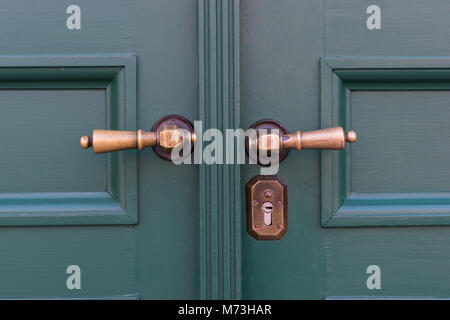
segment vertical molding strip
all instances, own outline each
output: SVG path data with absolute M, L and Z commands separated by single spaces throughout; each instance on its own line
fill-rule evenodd
M 239 164 L 217 164 L 211 165 L 201 164 L 199 171 L 200 249 L 200 299 L 241 299 L 241 189 Z M 199 79 L 199 119 L 203 124 L 203 130 L 214 128 L 220 129 L 224 136 L 225 143 L 225 130 L 231 128 L 240 128 L 240 113 L 239 78 L 240 74 L 239 57 L 240 52 L 239 27 L 239 0 L 198 0 Z M 225 146 L 222 154 L 225 162 Z

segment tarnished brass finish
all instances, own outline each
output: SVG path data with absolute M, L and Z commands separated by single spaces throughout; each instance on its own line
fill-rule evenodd
M 247 225 L 247 230 L 256 240 L 279 240 L 287 231 L 287 186 L 278 176 L 269 176 L 259 175 L 254 177 L 247 183 L 246 188 Z
M 187 139 L 191 142 L 191 151 L 196 138 L 192 124 L 184 117 L 177 115 L 169 115 L 158 120 L 153 127 L 151 132 L 147 132 L 140 129 L 136 132 L 132 131 L 102 130 L 93 130 L 92 137 L 84 136 L 80 138 L 80 146 L 85 149 L 92 147 L 95 153 L 103 153 L 137 148 L 141 150 L 147 147 L 153 147 L 156 153 L 162 158 L 166 160 L 170 160 L 170 154 L 172 149 Z
M 246 139 L 246 148 L 247 154 L 251 155 L 250 148 L 256 148 L 258 152 L 261 151 L 268 153 L 273 152 L 279 152 L 279 161 L 282 161 L 287 155 L 290 149 L 295 149 L 299 151 L 303 149 L 319 149 L 340 150 L 345 148 L 345 142 L 354 143 L 357 139 L 357 135 L 355 131 L 351 130 L 346 133 L 342 127 L 337 127 L 311 131 L 305 132 L 296 131 L 292 133 L 288 134 L 286 129 L 282 125 L 276 121 L 271 119 L 264 119 L 253 124 L 250 128 L 255 129 L 257 133 L 256 139 Z M 266 129 L 267 133 L 260 134 L 260 129 Z M 273 130 L 278 130 L 278 136 Z M 253 159 L 259 163 L 259 159 Z
M 196 137 L 192 123 L 187 118 L 174 114 L 161 117 L 153 126 L 151 131 L 156 132 L 157 142 L 153 147 L 153 151 L 164 160 L 171 161 L 171 152 L 174 147 L 183 142 L 184 137 L 191 142 L 191 151 L 193 150 Z M 181 157 L 185 157 L 181 150 Z
M 146 132 L 140 129 L 137 132 L 137 146 L 139 150 L 141 150 L 147 147 L 155 146 L 157 143 L 157 136 L 156 132 Z
M 80 138 L 80 144 L 82 148 L 87 148 L 92 147 L 95 153 L 102 153 L 135 148 L 137 147 L 137 136 L 136 132 L 130 131 L 99 130 L 93 130 L 92 137 L 84 136 Z
M 249 128 L 256 130 L 257 135 L 256 140 L 248 137 L 247 136 L 245 145 L 246 149 L 246 152 L 249 157 L 252 157 L 252 153 L 250 150 L 262 151 L 266 151 L 268 156 L 270 156 L 272 152 L 278 151 L 278 156 L 280 163 L 288 154 L 290 149 L 282 149 L 282 137 L 288 135 L 288 131 L 282 124 L 275 120 L 271 119 L 263 119 L 256 122 Z M 259 164 L 263 165 L 260 161 L 259 157 L 256 153 L 257 159 L 251 159 Z M 260 135 L 261 130 L 266 133 L 264 136 Z
M 283 148 L 295 148 L 296 150 L 307 149 L 323 149 L 340 150 L 345 148 L 345 142 L 353 143 L 357 140 L 357 136 L 355 131 L 351 130 L 345 133 L 342 127 L 334 127 L 325 129 L 306 132 L 302 133 L 298 131 L 294 133 L 295 137 L 290 137 L 285 141 L 283 143 Z

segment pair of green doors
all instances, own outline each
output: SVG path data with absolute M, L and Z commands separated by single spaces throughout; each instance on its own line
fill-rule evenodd
M 450 45 L 448 12 L 450 5 L 445 1 L 355 1 L 245 0 L 57 1 L 1 1 L 0 74 L 0 298 L 90 298 L 195 299 L 199 298 L 298 299 L 389 297 L 450 297 L 450 128 Z M 160 117 L 175 113 L 202 122 L 203 128 L 247 128 L 256 121 L 268 117 L 279 121 L 291 132 L 338 126 L 358 131 L 358 142 L 343 151 L 293 151 L 280 165 L 278 176 L 288 185 L 288 231 L 280 241 L 257 241 L 245 231 L 245 185 L 261 169 L 255 165 L 222 164 L 176 165 L 160 159 L 149 149 L 124 151 L 98 155 L 79 147 L 79 138 L 95 129 L 149 130 Z

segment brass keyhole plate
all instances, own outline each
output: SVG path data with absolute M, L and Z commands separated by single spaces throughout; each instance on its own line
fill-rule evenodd
M 258 240 L 280 240 L 287 230 L 287 186 L 278 176 L 268 175 L 259 175 L 254 177 L 246 184 L 247 227 L 248 233 Z

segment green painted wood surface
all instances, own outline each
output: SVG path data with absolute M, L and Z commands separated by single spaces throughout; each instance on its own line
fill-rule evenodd
M 128 224 L 137 222 L 137 163 L 135 151 L 129 151 L 126 159 L 118 153 L 97 157 L 86 152 L 76 166 L 71 163 L 78 155 L 79 127 L 73 121 L 77 116 L 82 123 L 84 117 L 91 113 L 91 124 L 87 120 L 84 129 L 88 133 L 92 127 L 109 129 L 136 130 L 136 56 L 128 54 L 114 54 L 92 55 L 80 54 L 76 55 L 32 55 L 0 56 L 0 65 L 3 115 L 1 125 L 3 142 L 2 173 L 4 187 L 1 191 L 2 203 L 0 219 L 0 225 L 68 225 L 91 224 Z M 14 143 L 9 142 L 11 132 L 15 132 L 18 118 L 22 120 L 23 128 L 16 133 Z M 34 126 L 44 119 L 50 123 L 57 123 L 51 126 Z M 95 175 L 101 174 L 96 183 L 88 180 Z M 32 152 L 36 161 L 30 163 L 28 156 Z M 93 190 L 104 195 L 92 196 Z M 78 198 L 79 205 L 73 205 Z M 100 201 L 93 203 L 94 198 Z
M 241 299 L 241 294 L 241 190 L 240 169 L 239 165 L 217 164 L 209 165 L 201 164 L 199 171 L 200 243 L 200 293 L 202 299 Z M 199 119 L 203 124 L 203 129 L 216 128 L 222 131 L 240 127 L 239 83 L 240 69 L 239 32 L 239 0 L 223 1 L 212 1 L 198 0 L 199 43 Z M 226 152 L 225 146 L 222 154 Z
M 396 297 L 429 297 L 448 298 L 450 294 L 448 287 L 450 266 L 447 257 L 450 240 L 448 236 L 448 226 L 434 227 L 419 227 L 425 225 L 442 223 L 448 225 L 448 209 L 438 208 L 445 205 L 450 184 L 441 183 L 434 178 L 440 173 L 445 176 L 449 169 L 425 168 L 428 163 L 448 159 L 448 144 L 442 143 L 439 152 L 423 152 L 430 148 L 437 148 L 434 142 L 438 136 L 441 142 L 449 133 L 449 126 L 437 124 L 442 120 L 425 121 L 440 114 L 444 124 L 447 111 L 442 95 L 448 93 L 448 80 L 450 39 L 446 31 L 449 21 L 446 15 L 449 3 L 442 1 L 427 3 L 416 1 L 403 2 L 377 1 L 381 9 L 382 30 L 369 30 L 365 27 L 366 11 L 369 2 L 341 1 L 325 1 L 325 55 L 330 68 L 352 64 L 351 69 L 360 69 L 359 72 L 349 72 L 360 79 L 350 84 L 351 90 L 381 90 L 428 90 L 446 90 L 446 93 L 429 91 L 422 92 L 414 91 L 409 95 L 404 91 L 388 93 L 382 97 L 391 100 L 404 101 L 389 109 L 380 100 L 371 125 L 384 115 L 383 124 L 379 130 L 388 130 L 394 126 L 396 115 L 400 110 L 409 111 L 396 119 L 400 128 L 409 122 L 424 134 L 419 137 L 406 135 L 408 129 L 400 136 L 408 148 L 402 148 L 401 142 L 395 139 L 387 143 L 383 153 L 411 168 L 410 173 L 391 186 L 386 184 L 386 191 L 402 191 L 402 194 L 391 193 L 354 195 L 357 204 L 369 201 L 367 210 L 382 209 L 372 203 L 379 197 L 389 205 L 399 204 L 386 209 L 387 214 L 396 213 L 392 208 L 422 215 L 431 208 L 436 212 L 416 218 L 402 217 L 405 222 L 403 227 L 381 227 L 394 221 L 384 218 L 379 227 L 359 228 L 326 228 L 324 249 L 327 290 L 325 296 Z M 381 290 L 368 290 L 364 284 L 367 278 L 366 267 L 373 264 L 380 266 L 382 274 Z M 377 135 L 375 130 L 364 134 L 365 126 L 358 142 L 350 150 L 367 148 L 367 144 L 382 145 L 381 136 Z M 378 83 L 362 83 L 360 74 L 371 77 L 376 75 L 373 69 L 385 69 L 379 75 L 390 69 L 397 69 Z M 406 160 L 401 156 L 413 149 L 411 145 L 412 139 L 424 147 Z M 382 189 L 369 170 L 363 179 L 373 188 Z M 431 100 L 419 107 L 418 100 L 411 101 L 407 106 L 405 99 L 428 95 Z M 374 159 L 368 153 L 358 160 L 357 166 L 373 163 Z M 387 172 L 395 165 L 391 160 L 378 158 L 384 165 Z M 407 193 L 413 191 L 439 190 L 444 194 L 429 193 L 425 194 Z M 357 110 L 351 121 L 358 114 L 363 117 L 362 110 Z M 400 71 L 408 68 L 414 69 L 408 73 Z M 372 101 L 365 99 L 364 105 L 368 106 Z M 353 224 L 364 224 L 362 218 Z M 419 176 L 428 170 L 428 176 Z M 417 227 L 408 227 L 408 223 Z M 364 146 L 358 144 L 365 141 Z
M 444 1 L 425 2 L 418 0 L 392 2 L 388 0 L 382 0 L 371 2 L 348 0 L 339 1 L 325 0 L 325 13 L 326 18 L 325 31 L 325 55 L 346 56 L 447 56 L 450 42 L 447 32 L 450 26 L 450 22 L 447 15 L 448 9 L 448 3 Z M 381 30 L 369 30 L 366 26 L 366 20 L 369 15 L 366 12 L 367 7 L 372 4 L 378 5 L 381 10 Z
M 316 129 L 320 127 L 319 59 L 323 54 L 324 15 L 324 4 L 320 1 L 290 1 L 244 0 L 241 3 L 241 104 L 242 126 L 245 130 L 255 121 L 265 118 L 273 118 L 284 124 L 290 132 L 297 130 L 303 131 Z M 246 232 L 243 219 L 243 297 L 249 299 L 282 299 L 321 298 L 325 296 L 325 258 L 323 254 L 323 231 L 320 226 L 320 153 L 316 151 L 294 151 L 281 163 L 278 175 L 288 186 L 288 231 L 280 241 L 257 241 Z M 252 165 L 242 167 L 241 181 L 244 185 L 255 175 L 259 173 L 259 167 Z M 244 202 L 242 211 L 246 212 Z
M 36 226 L 40 224 L 63 224 L 68 219 L 42 223 L 39 214 L 34 214 L 28 226 L 0 227 L 0 298 L 170 298 L 200 298 L 199 281 L 198 172 L 196 166 L 177 166 L 162 161 L 150 150 L 120 152 L 113 156 L 93 155 L 91 150 L 82 150 L 78 144 L 79 138 L 97 128 L 134 129 L 138 126 L 147 131 L 164 114 L 179 113 L 194 121 L 197 116 L 197 18 L 196 1 L 115 1 L 77 1 L 81 9 L 82 30 L 68 30 L 65 24 L 67 3 L 45 0 L 34 3 L 23 1 L 3 3 L 0 24 L 6 31 L 0 39 L 3 49 L 0 59 L 1 107 L 0 121 L 4 126 L 0 140 L 0 162 L 6 167 L 1 173 L 1 201 L 5 208 L 11 199 L 5 193 L 34 192 L 44 209 L 51 204 L 45 200 L 52 192 L 65 191 L 54 198 L 52 207 L 56 213 L 71 209 L 80 211 L 87 206 L 101 210 L 109 206 L 128 203 L 122 189 L 136 198 L 139 216 L 134 225 L 124 225 L 127 221 L 105 220 L 99 223 L 120 223 L 115 226 L 95 226 L 93 221 L 72 221 L 68 224 L 85 224 L 81 226 Z M 81 290 L 68 290 L 66 286 L 66 267 L 73 264 L 81 267 Z M 137 56 L 137 73 L 129 69 L 113 82 L 110 77 L 122 69 L 113 56 Z M 128 104 L 129 99 L 137 100 L 137 110 L 130 114 L 119 108 L 107 113 L 106 106 L 115 100 Z M 137 91 L 126 94 L 117 90 L 126 77 L 137 84 Z M 20 205 L 31 212 L 39 209 L 26 194 L 18 194 Z M 69 66 L 85 68 L 77 73 L 66 69 L 67 79 L 55 78 L 55 72 L 60 75 L 62 68 L 43 70 L 47 67 Z M 121 162 L 133 163 L 139 179 L 127 182 L 123 180 L 130 172 Z M 84 198 L 76 200 L 83 192 Z M 23 80 L 25 72 L 29 80 Z
M 422 192 L 445 192 L 450 191 L 450 173 L 449 169 L 450 149 L 450 132 L 447 128 L 449 124 L 450 114 L 449 102 L 450 98 L 450 91 L 423 90 L 417 91 L 361 91 L 353 90 L 350 97 L 351 110 L 351 127 L 359 133 L 361 137 L 357 145 L 352 146 L 350 159 L 351 163 L 351 192 L 373 193 L 386 192 L 392 193 L 397 192 L 407 193 Z
M 135 286 L 138 296 L 142 298 L 152 298 L 193 299 L 200 298 L 198 186 L 198 167 L 191 165 L 177 166 L 161 160 L 150 148 L 139 153 L 139 190 L 140 194 L 139 213 L 139 224 L 135 229 L 136 248 L 135 267 Z M 178 113 L 193 121 L 198 118 L 197 61 L 198 50 L 197 41 L 197 2 L 193 0 L 182 0 L 172 1 L 158 0 L 152 1 L 120 2 L 108 5 L 117 5 L 117 9 L 128 12 L 123 18 L 131 25 L 135 24 L 134 29 L 123 41 L 133 43 L 138 57 L 138 127 L 150 129 L 156 120 L 169 113 Z M 134 15 L 130 21 L 128 14 Z
M 448 225 L 450 209 L 446 191 L 446 181 L 439 182 L 442 176 L 445 180 L 446 148 L 439 152 L 439 157 L 429 158 L 428 154 L 437 154 L 437 148 L 448 145 L 445 114 L 446 109 L 445 89 L 449 88 L 448 58 L 438 57 L 407 58 L 349 57 L 327 57 L 321 60 L 321 109 L 322 127 L 342 125 L 348 129 L 352 128 L 365 136 L 355 146 L 348 146 L 344 152 L 322 151 L 321 172 L 322 226 L 379 226 L 402 225 Z M 373 189 L 364 189 L 359 182 Z M 366 129 L 374 131 L 363 134 Z M 386 99 L 380 102 L 377 98 Z
M 130 222 L 119 221 L 117 226 L 55 222 L 43 222 L 36 213 L 26 226 L 0 226 L 0 298 L 239 298 L 337 298 L 449 297 L 450 266 L 448 226 L 429 226 L 448 223 L 449 201 L 444 163 L 449 151 L 428 143 L 438 139 L 441 145 L 447 144 L 448 128 L 445 121 L 449 71 L 448 3 L 442 2 L 378 1 L 382 11 L 382 30 L 368 31 L 365 25 L 367 2 L 341 1 L 256 0 L 78 1 L 82 11 L 82 30 L 69 31 L 65 26 L 67 4 L 49 0 L 32 2 L 20 0 L 3 5 L 0 15 L 1 36 L 0 79 L 1 120 L 8 131 L 1 134 L 0 145 L 9 151 L 1 154 L 2 170 L 0 205 L 7 209 L 15 196 L 15 211 L 38 212 L 38 203 L 47 208 L 46 196 L 53 197 L 56 212 L 85 206 L 112 207 L 124 199 L 124 161 L 136 164 L 137 180 L 134 184 L 139 216 Z M 34 135 L 27 149 L 16 148 L 34 133 L 48 135 L 53 129 L 66 130 L 62 138 L 79 137 L 98 126 L 137 127 L 148 130 L 159 117 L 176 112 L 194 120 L 204 120 L 204 128 L 246 128 L 260 118 L 275 118 L 291 130 L 313 130 L 328 124 L 356 125 L 361 134 L 354 153 L 309 151 L 292 152 L 280 167 L 279 175 L 289 186 L 289 232 L 279 241 L 256 241 L 245 231 L 245 204 L 242 186 L 260 171 L 257 166 L 175 166 L 160 159 L 150 150 L 121 152 L 108 160 L 50 137 L 53 148 L 33 149 Z M 70 73 L 69 79 L 54 79 L 56 69 L 36 70 L 35 58 L 43 62 L 41 67 L 56 66 L 68 57 L 74 67 L 82 67 L 88 56 L 98 63 L 118 54 L 137 56 L 136 94 L 117 94 L 123 77 L 108 82 L 103 79 L 117 72 L 115 62 L 91 72 Z M 122 122 L 120 112 L 103 114 L 110 99 L 137 99 L 137 112 Z M 82 269 L 82 290 L 66 290 L 66 266 L 77 263 Z M 366 268 L 373 263 L 382 269 L 382 290 L 368 290 Z M 324 228 L 320 225 L 325 196 L 331 213 L 346 201 L 339 216 Z M 380 147 L 390 131 L 402 137 L 403 144 L 395 140 L 385 146 L 390 154 L 370 154 L 369 144 Z M 332 98 L 345 108 L 321 109 L 321 103 Z M 367 214 L 385 214 L 375 222 L 362 215 L 355 218 L 352 209 Z M 429 124 L 418 136 L 407 126 Z M 329 68 L 337 72 L 322 72 L 320 58 L 325 57 Z M 328 161 L 338 169 L 325 174 L 321 168 Z M 22 165 L 25 170 L 15 171 L 12 161 Z M 419 172 L 427 162 L 432 166 L 412 176 L 409 172 Z M 397 158 L 406 164 L 395 170 Z M 24 72 L 34 79 L 22 82 Z M 324 122 L 324 111 L 334 115 Z M 353 179 L 352 185 L 346 185 L 343 178 Z M 54 154 L 59 144 L 64 154 Z M 426 144 L 425 151 L 412 143 Z M 351 215 L 353 222 L 347 223 L 345 215 Z M 67 113 L 57 107 L 64 103 Z M 400 111 L 410 112 L 405 119 Z M 38 110 L 53 116 L 44 117 Z
M 360 140 L 345 151 L 311 151 L 291 152 L 280 168 L 279 175 L 289 186 L 289 222 L 287 234 L 278 242 L 255 241 L 243 229 L 243 296 L 247 298 L 377 298 L 414 297 L 445 298 L 450 297 L 448 253 L 450 240 L 446 226 L 431 227 L 435 225 L 448 225 L 448 158 L 448 96 L 449 84 L 448 80 L 450 39 L 447 34 L 448 24 L 448 3 L 439 1 L 431 3 L 379 1 L 375 3 L 351 1 L 267 1 L 243 0 L 241 6 L 241 94 L 242 122 L 244 127 L 262 118 L 273 118 L 285 124 L 290 131 L 341 125 L 358 131 Z M 370 3 L 381 6 L 382 30 L 368 30 L 366 26 L 366 10 Z M 366 285 L 368 265 L 378 265 L 381 269 L 381 290 L 369 290 Z M 258 172 L 257 168 L 247 167 L 241 171 L 244 183 Z M 321 211 L 329 212 L 331 216 L 321 215 Z
M 79 152 L 77 139 L 80 129 L 87 132 L 93 127 L 106 127 L 106 98 L 105 89 L 65 90 L 34 89 L 30 90 L 0 90 L 0 103 L 2 107 L 2 116 L 0 122 L 0 132 L 2 151 L 0 166 L 0 193 L 47 192 L 101 192 L 105 189 L 106 173 L 104 169 L 106 162 L 105 155 L 97 157 L 91 154 L 75 162 L 71 160 L 78 157 Z M 73 118 L 80 115 L 90 114 L 90 116 L 76 124 L 73 123 Z M 36 122 L 44 120 L 53 125 L 41 126 L 35 126 Z M 31 162 L 29 157 L 30 153 L 35 159 Z M 17 127 L 19 118 L 21 125 Z
M 10 228 L 2 227 L 0 234 L 0 254 L 2 258 L 0 268 L 1 275 L 0 297 L 5 298 L 46 298 L 55 297 L 72 298 L 83 297 L 87 298 L 107 296 L 124 296 L 135 292 L 134 275 L 136 246 L 133 229 L 129 228 L 101 227 L 48 227 Z M 68 290 L 66 286 L 66 267 L 75 263 L 81 267 L 81 290 Z

